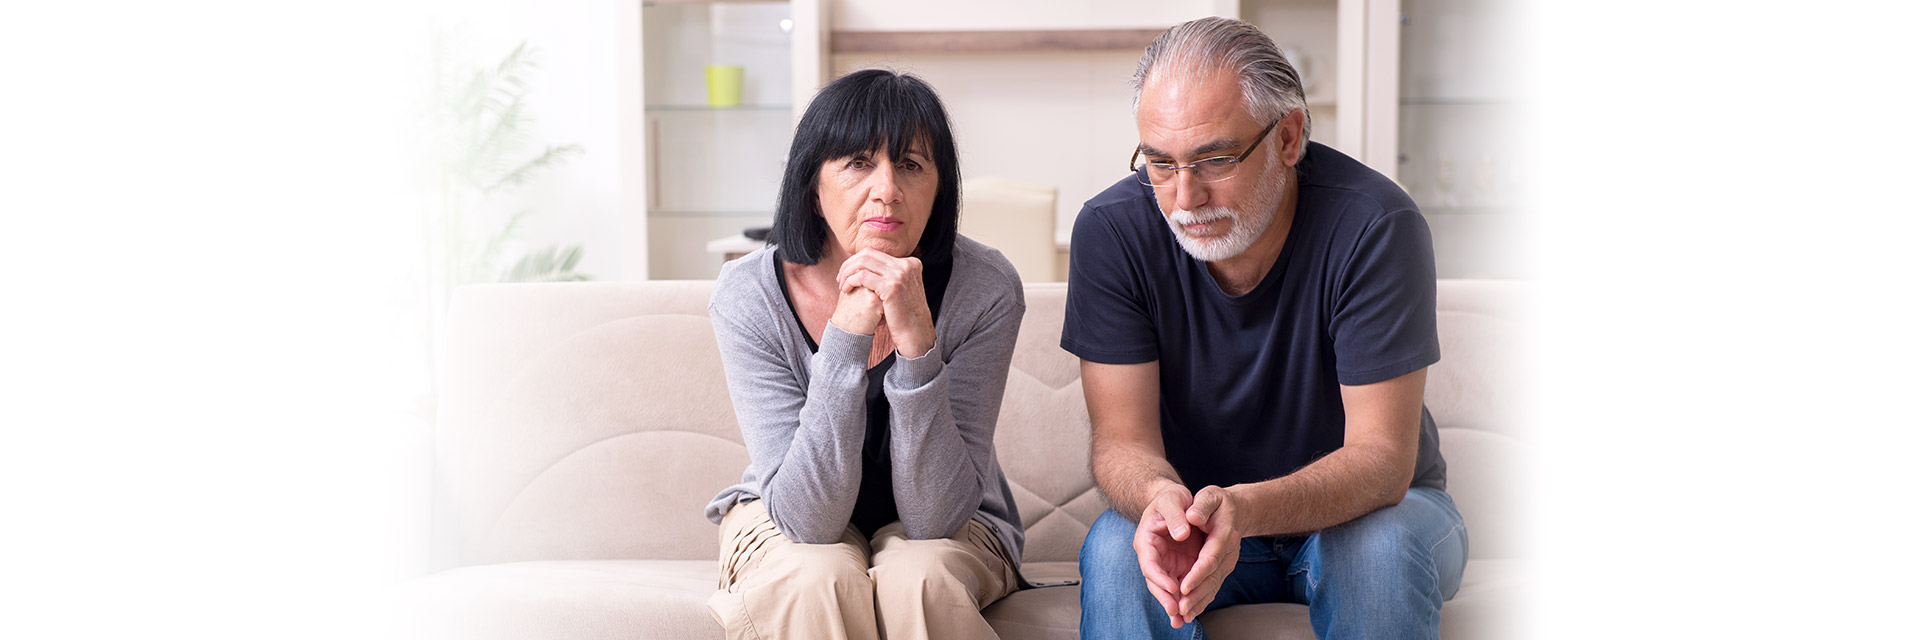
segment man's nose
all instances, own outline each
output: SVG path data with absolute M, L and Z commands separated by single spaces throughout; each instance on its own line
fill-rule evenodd
M 1172 199 L 1176 209 L 1180 210 L 1193 211 L 1207 203 L 1210 195 L 1208 185 L 1200 181 L 1192 170 L 1177 171 L 1172 185 L 1168 188 L 1171 192 Z

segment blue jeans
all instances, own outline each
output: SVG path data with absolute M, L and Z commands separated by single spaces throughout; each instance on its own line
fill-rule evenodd
M 1299 538 L 1243 538 L 1238 563 L 1206 610 L 1242 604 L 1279 602 L 1308 605 L 1312 628 L 1319 639 L 1438 638 L 1441 604 L 1460 588 L 1469 543 L 1464 524 L 1450 497 L 1442 490 L 1414 487 L 1398 505 L 1380 509 L 1352 521 Z M 1166 612 L 1149 592 L 1131 544 L 1137 525 L 1110 509 L 1094 523 L 1080 551 L 1081 593 L 1081 637 L 1090 639 L 1123 638 L 1189 639 L 1206 637 L 1196 622 L 1174 630 Z

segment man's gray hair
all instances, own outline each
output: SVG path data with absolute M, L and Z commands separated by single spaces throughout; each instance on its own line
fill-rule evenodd
M 1235 73 L 1251 116 L 1263 123 L 1281 118 L 1297 109 L 1306 117 L 1302 138 L 1310 139 L 1311 119 L 1298 73 L 1269 37 L 1251 24 L 1229 18 L 1209 17 L 1187 22 L 1173 27 L 1159 36 L 1145 49 L 1132 80 L 1136 116 L 1142 89 L 1152 77 L 1164 73 L 1176 74 L 1175 79 L 1188 82 L 1206 79 L 1221 71 Z

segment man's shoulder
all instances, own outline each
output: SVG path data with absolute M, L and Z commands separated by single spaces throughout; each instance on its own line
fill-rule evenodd
M 1152 204 L 1152 195 L 1146 186 L 1139 183 L 1132 174 L 1128 174 L 1085 202 L 1084 207 L 1089 211 L 1122 209 L 1120 208 L 1137 209 Z
M 1136 252 L 1153 243 L 1165 229 L 1165 222 L 1150 191 L 1129 174 L 1085 202 L 1074 222 L 1073 243 L 1077 245 L 1087 244 L 1100 251 L 1111 249 L 1127 252 Z
M 1303 169 L 1301 201 L 1320 211 L 1341 216 L 1365 226 L 1380 218 L 1399 212 L 1418 212 L 1418 208 L 1408 194 L 1393 180 L 1354 158 L 1323 144 L 1311 142 Z

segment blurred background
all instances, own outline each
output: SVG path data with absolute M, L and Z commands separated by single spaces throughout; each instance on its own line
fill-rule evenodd
M 704 279 L 754 243 L 741 232 L 768 224 L 784 147 L 812 89 L 846 71 L 877 65 L 920 74 L 943 94 L 956 125 L 968 190 L 967 231 L 1009 251 L 1028 280 L 1064 280 L 1068 231 L 1081 202 L 1118 178 L 1134 144 L 1127 83 L 1140 48 L 1164 27 L 1202 15 L 1234 15 L 1263 27 L 1305 73 L 1315 137 L 1397 179 L 1433 227 L 1441 277 L 1527 278 L 1540 292 L 1532 335 L 1541 439 L 1535 538 L 1545 585 L 1531 616 L 1538 637 L 1887 634 L 1915 592 L 1904 492 L 1915 448 L 1916 277 L 1912 81 L 1914 7 L 1883 3 L 1521 2 L 1514 0 L 1199 0 L 651 2 L 596 0 L 339 2 L 10 3 L 0 9 L 0 267 L 7 293 L 0 342 L 1 567 L 11 612 L 0 621 L 2 637 L 365 637 L 380 629 L 380 590 L 424 570 L 437 337 L 448 291 L 463 284 L 498 281 Z
M 1168 25 L 1211 14 L 1242 18 L 1262 27 L 1303 71 L 1316 138 L 1393 175 L 1416 196 L 1434 227 L 1442 277 L 1514 277 L 1522 273 L 1514 236 L 1527 174 L 1515 134 L 1525 94 L 1520 86 L 1523 4 L 1501 0 L 1249 0 L 1075 1 L 1040 3 L 999 0 L 965 3 L 805 0 L 794 2 L 656 2 L 583 29 L 576 15 L 612 11 L 613 2 L 509 4 L 498 21 L 522 26 L 547 63 L 531 110 L 544 137 L 593 150 L 520 199 L 552 214 L 538 229 L 542 237 L 586 248 L 579 270 L 606 279 L 712 279 L 725 257 L 758 246 L 738 233 L 767 225 L 792 127 L 816 87 L 850 70 L 882 67 L 919 74 L 940 91 L 956 124 L 965 177 L 985 181 L 981 198 L 995 201 L 1004 183 L 1051 195 L 1051 206 L 1029 211 L 969 202 L 964 214 L 973 234 L 997 237 L 1028 281 L 1063 280 L 1072 222 L 1083 201 L 1123 176 L 1124 158 L 1136 143 L 1127 83 L 1142 47 Z M 735 68 L 733 99 L 717 104 L 709 93 L 708 69 Z

